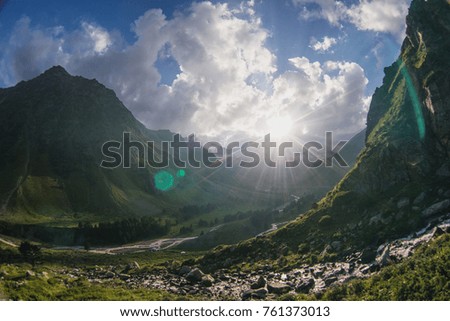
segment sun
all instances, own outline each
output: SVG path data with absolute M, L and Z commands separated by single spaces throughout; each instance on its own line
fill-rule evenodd
M 268 126 L 270 135 L 275 138 L 278 139 L 287 137 L 290 133 L 291 130 L 293 126 L 293 122 L 291 118 L 287 116 L 277 116 L 272 118 L 267 121 Z

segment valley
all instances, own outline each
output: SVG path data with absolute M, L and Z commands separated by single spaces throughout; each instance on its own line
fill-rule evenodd
M 363 252 L 354 253 L 341 261 L 307 264 L 298 264 L 293 268 L 279 268 L 269 261 L 252 265 L 244 264 L 217 270 L 207 274 L 191 265 L 203 254 L 169 249 L 182 240 L 159 240 L 151 243 L 119 248 L 85 250 L 45 249 L 40 263 L 35 269 L 24 263 L 20 263 L 20 258 L 9 248 L 18 246 L 5 239 L 0 247 L 2 258 L 9 254 L 9 264 L 0 264 L 0 293 L 9 298 L 22 300 L 89 299 L 126 300 L 132 299 L 195 300 L 315 300 L 320 299 L 331 300 L 347 298 L 360 300 L 362 295 L 374 293 L 369 283 L 380 278 L 393 289 L 391 293 L 365 298 L 400 300 L 407 298 L 406 293 L 420 286 L 428 287 L 428 292 L 416 292 L 417 298 L 429 300 L 445 296 L 446 288 L 436 288 L 436 279 L 430 278 L 439 264 L 448 264 L 446 257 L 450 240 L 450 218 L 433 227 L 429 227 L 405 238 L 390 242 L 379 248 L 375 260 L 371 262 L 365 262 Z M 409 277 L 420 278 L 425 284 L 411 283 L 405 286 L 405 282 Z M 404 274 L 392 273 L 404 266 L 416 266 Z M 404 289 L 398 292 L 399 285 Z
M 163 170 L 141 165 L 145 159 L 138 150 L 130 153 L 130 166 L 111 169 L 101 167 L 101 147 L 106 141 L 120 140 L 127 131 L 136 143 L 169 141 L 176 134 L 166 130 L 150 130 L 138 121 L 112 91 L 96 80 L 71 75 L 62 66 L 55 66 L 36 77 L 0 91 L 0 298 L 8 300 L 448 300 L 450 296 L 450 120 L 450 59 L 450 2 L 442 0 L 413 0 L 406 20 L 407 30 L 398 59 L 385 69 L 382 85 L 372 95 L 365 129 L 356 134 L 342 150 L 352 167 L 284 168 L 229 168 L 187 167 L 181 170 L 173 164 Z M 153 154 L 161 157 L 161 151 L 154 148 Z

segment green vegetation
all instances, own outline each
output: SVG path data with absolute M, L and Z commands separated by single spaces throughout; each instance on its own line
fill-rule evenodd
M 101 152 L 102 145 L 109 141 L 122 141 L 123 132 L 129 132 L 133 141 L 146 145 L 147 141 L 154 142 L 157 153 L 162 140 L 169 141 L 174 133 L 167 131 L 155 131 L 147 129 L 137 121 L 112 91 L 95 81 L 69 75 L 62 67 L 53 67 L 41 75 L 0 92 L 0 206 L 2 210 L 2 220 L 9 223 L 42 225 L 54 227 L 76 227 L 79 222 L 92 224 L 107 223 L 132 217 L 137 218 L 149 216 L 165 219 L 174 219 L 178 209 L 188 204 L 202 206 L 209 203 L 231 210 L 243 210 L 267 207 L 273 199 L 271 195 L 254 193 L 246 187 L 234 186 L 233 191 L 228 190 L 234 179 L 228 171 L 203 168 L 196 170 L 189 168 L 181 170 L 172 166 L 160 172 L 150 167 L 138 168 L 143 156 L 132 149 L 130 164 L 131 168 L 106 169 L 99 166 L 104 157 Z M 229 185 L 224 183 L 224 178 L 228 179 Z
M 84 224 L 80 223 L 75 233 L 74 244 L 88 244 L 92 245 L 107 244 L 123 244 L 144 239 L 154 238 L 165 235 L 169 231 L 170 223 L 163 220 L 159 220 L 152 217 L 143 217 L 139 219 L 134 218 L 124 219 L 120 221 L 109 223 L 99 223 L 98 225 Z
M 0 243 L 0 297 L 18 300 L 145 300 L 180 299 L 174 295 L 140 286 L 131 287 L 120 276 L 135 260 L 139 268 L 130 269 L 133 276 L 178 270 L 182 264 L 199 265 L 205 273 L 226 267 L 234 273 L 251 273 L 268 266 L 275 271 L 289 271 L 301 265 L 337 261 L 356 254 L 363 263 L 373 261 L 379 245 L 415 232 L 443 214 L 444 208 L 426 214 L 433 204 L 441 204 L 448 201 L 448 109 L 447 98 L 450 43 L 447 36 L 450 17 L 448 1 L 413 1 L 408 20 L 408 34 L 398 60 L 385 70 L 383 84 L 373 95 L 367 121 L 366 142 L 354 166 L 334 188 L 318 202 L 314 196 L 302 198 L 279 211 L 277 207 L 291 197 L 282 194 L 279 186 L 259 192 L 253 185 L 260 173 L 256 171 L 245 177 L 245 182 L 238 180 L 239 171 L 201 169 L 197 172 L 172 168 L 160 172 L 147 168 L 139 168 L 107 170 L 98 166 L 101 159 L 99 146 L 110 140 L 120 140 L 124 131 L 132 132 L 133 139 L 142 142 L 167 140 L 173 133 L 148 130 L 133 117 L 112 92 L 96 82 L 68 75 L 61 67 L 53 68 L 37 78 L 0 91 L 0 205 L 3 209 L 0 233 L 56 244 L 83 244 L 86 250 L 95 244 L 122 243 L 170 235 L 202 235 L 184 249 L 203 249 L 219 245 L 209 253 L 170 251 L 114 255 L 101 255 L 84 251 L 59 251 L 47 249 L 25 242 L 15 249 L 8 241 Z M 338 300 L 448 300 L 450 296 L 450 235 L 445 235 L 418 250 L 411 259 L 385 268 L 374 276 L 331 288 L 317 296 L 288 296 L 284 298 Z M 327 183 L 343 174 L 333 168 L 318 175 Z M 245 240 L 270 228 L 272 224 L 294 219 L 279 229 Z M 131 164 L 142 164 L 142 156 L 132 154 Z M 105 277 L 97 278 L 97 271 L 105 272 Z
M 356 280 L 340 286 L 330 288 L 324 294 L 310 299 L 335 300 L 446 300 L 450 300 L 450 235 L 445 234 L 429 244 L 423 246 L 410 258 L 401 263 L 386 267 L 380 273 L 365 280 Z M 305 297 L 297 297 L 300 299 Z
M 39 246 L 28 242 L 22 242 L 19 247 L 18 249 L 20 253 L 24 258 L 25 260 L 30 262 L 34 268 L 35 265 L 37 260 L 40 258 L 41 254 L 41 250 Z
M 3 269 L 7 274 L 3 281 L 0 281 L 0 292 L 9 299 L 14 300 L 40 301 L 51 300 L 77 301 L 98 300 L 134 300 L 138 301 L 153 300 L 179 300 L 190 299 L 184 297 L 176 296 L 163 291 L 144 289 L 127 289 L 121 280 L 104 284 L 92 284 L 88 280 L 81 278 L 73 279 L 47 269 L 41 268 L 30 276 L 26 274 L 26 266 L 19 265 L 8 269 Z
M 4 299 L 19 300 L 189 300 L 193 299 L 198 300 L 203 298 L 189 295 L 185 296 L 171 294 L 165 291 L 138 287 L 130 288 L 125 281 L 118 278 L 99 280 L 95 282 L 89 281 L 86 277 L 70 275 L 70 271 L 75 270 L 86 273 L 95 269 L 107 270 L 110 266 L 125 267 L 130 263 L 137 262 L 140 267 L 128 273 L 136 273 L 140 274 L 153 273 L 159 269 L 166 269 L 169 261 L 176 265 L 176 259 L 188 260 L 196 257 L 202 253 L 186 253 L 180 256 L 180 251 L 149 252 L 120 255 L 97 254 L 84 251 L 58 250 L 41 249 L 42 253 L 37 259 L 35 267 L 28 263 L 28 257 L 21 256 L 19 249 L 0 243 L 0 294 Z
M 304 197 L 288 204 L 282 210 L 266 209 L 246 211 L 239 211 L 232 214 L 228 214 L 224 216 L 222 221 L 217 221 L 212 229 L 209 227 L 201 229 L 208 233 L 201 233 L 197 239 L 181 245 L 181 248 L 189 249 L 202 250 L 210 249 L 220 245 L 234 244 L 255 236 L 267 231 L 273 227 L 272 224 L 277 223 L 277 228 L 296 218 L 299 212 L 302 212 L 310 208 L 312 203 L 317 199 L 312 195 L 305 195 Z

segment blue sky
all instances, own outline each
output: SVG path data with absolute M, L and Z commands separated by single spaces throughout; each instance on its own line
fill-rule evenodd
M 42 1 L 10 0 L 0 2 L 0 87 L 6 87 L 36 76 L 53 65 L 59 64 L 65 67 L 70 73 L 96 79 L 115 90 L 118 96 L 140 121 L 152 129 L 166 128 L 184 133 L 194 132 L 202 136 L 233 138 L 239 136 L 260 135 L 269 130 L 274 118 L 282 119 L 295 135 L 321 135 L 322 131 L 331 130 L 348 137 L 363 128 L 369 102 L 374 89 L 381 84 L 384 68 L 397 58 L 404 33 L 405 21 L 409 0 L 361 0 L 343 1 L 321 0 L 273 0 L 200 2 L 151 0 L 103 1 Z

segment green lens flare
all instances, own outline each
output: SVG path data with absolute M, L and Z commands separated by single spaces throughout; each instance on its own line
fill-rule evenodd
M 179 170 L 178 171 L 176 175 L 178 176 L 176 177 L 185 177 L 186 173 L 185 170 L 181 169 Z
M 166 171 L 159 171 L 154 177 L 154 182 L 156 189 L 160 190 L 161 191 L 167 191 L 173 187 L 174 183 L 174 176 L 170 173 Z
M 425 137 L 425 122 L 422 110 L 420 101 L 412 80 L 407 69 L 406 68 L 404 63 L 401 63 L 400 69 L 403 76 L 406 82 L 406 86 L 413 105 L 414 112 L 417 124 L 420 139 L 423 140 Z

